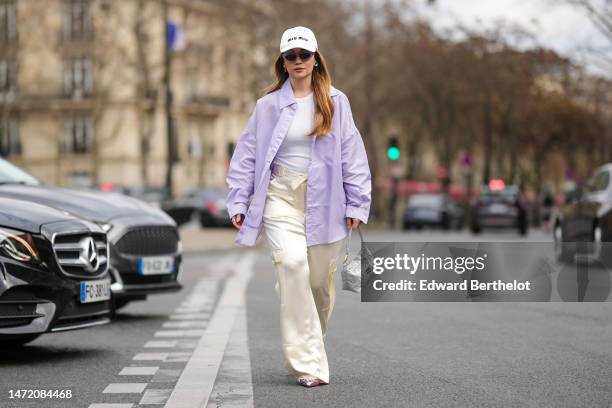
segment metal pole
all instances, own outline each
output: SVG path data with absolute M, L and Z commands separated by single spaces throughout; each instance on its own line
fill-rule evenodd
M 167 142 L 166 171 L 165 186 L 170 198 L 173 196 L 173 169 L 175 156 L 174 127 L 172 112 L 173 97 L 171 87 L 171 77 L 172 55 L 170 50 L 169 35 L 168 3 L 167 0 L 162 0 L 162 5 L 163 19 L 165 27 L 164 50 L 164 63 L 163 84 L 165 91 L 165 111 L 167 126 Z

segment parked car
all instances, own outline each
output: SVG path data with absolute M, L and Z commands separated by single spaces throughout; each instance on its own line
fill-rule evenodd
M 179 290 L 181 286 L 179 282 L 180 269 L 182 261 L 182 250 L 176 223 L 160 209 L 141 201 L 121 194 L 66 189 L 47 185 L 7 161 L 0 159 L 0 197 L 14 198 L 41 204 L 67 212 L 77 217 L 97 223 L 107 234 L 109 244 L 112 290 L 116 308 L 124 307 L 131 300 L 144 300 L 150 294 Z
M 228 194 L 227 189 L 211 187 L 213 188 L 204 188 L 192 189 L 174 200 L 164 203 L 161 207 L 180 225 L 194 219 L 198 220 L 202 227 L 225 226 L 232 226 L 231 220 L 226 208 L 226 198 Z
M 112 311 L 107 240 L 105 232 L 97 224 L 81 220 L 48 207 L 29 202 L 4 198 L 0 198 L 0 346 L 17 346 L 30 342 L 44 333 L 84 328 L 108 323 Z
M 167 200 L 168 194 L 167 190 L 163 187 L 147 186 L 142 186 L 140 187 L 125 187 L 122 189 L 122 193 L 131 197 L 133 197 L 146 202 L 156 207 L 161 208 L 163 202 Z
M 598 168 L 585 185 L 567 194 L 565 205 L 556 212 L 554 221 L 553 234 L 557 259 L 561 261 L 572 262 L 577 251 L 589 253 L 609 266 L 611 256 L 610 251 L 601 251 L 602 243 L 612 242 L 612 185 L 611 180 L 612 162 Z
M 403 229 L 416 228 L 420 228 L 424 226 L 433 226 L 445 229 L 462 229 L 464 221 L 464 212 L 460 205 L 444 194 L 422 193 L 424 194 L 414 194 L 409 197 L 403 219 Z
M 522 235 L 526 235 L 528 230 L 527 210 L 525 205 L 522 200 L 519 188 L 515 185 L 506 185 L 500 180 L 493 180 L 490 184 L 482 187 L 479 197 L 472 204 L 472 213 L 470 229 L 474 233 L 479 233 L 485 228 L 501 228 L 516 229 Z

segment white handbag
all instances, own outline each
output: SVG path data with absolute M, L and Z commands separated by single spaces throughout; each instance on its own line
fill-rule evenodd
M 346 249 L 343 264 L 343 268 L 341 273 L 342 279 L 342 289 L 357 293 L 361 293 L 361 287 L 362 277 L 367 283 L 372 274 L 373 257 L 370 251 L 367 247 L 362 245 L 359 255 L 349 262 L 349 255 L 350 241 L 352 233 L 352 229 L 349 229 L 349 232 L 346 245 Z M 362 243 L 364 242 L 362 233 L 358 225 L 358 230 Z M 363 271 L 362 268 L 362 255 L 363 257 Z

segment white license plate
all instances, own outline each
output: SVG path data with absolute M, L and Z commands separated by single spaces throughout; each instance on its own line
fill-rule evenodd
M 111 296 L 111 283 L 110 279 L 103 279 L 105 280 L 84 281 L 80 283 L 80 297 L 79 299 L 81 303 L 87 303 L 108 300 Z
M 168 274 L 174 272 L 174 258 L 170 256 L 165 256 L 161 257 L 139 257 L 138 269 L 140 275 L 145 275 Z
M 502 204 L 492 204 L 490 208 L 490 213 L 497 214 L 502 214 L 507 212 L 508 211 L 508 207 L 506 205 Z

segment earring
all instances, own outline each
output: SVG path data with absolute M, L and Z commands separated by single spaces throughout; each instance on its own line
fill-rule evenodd
M 284 64 L 283 66 L 284 72 L 287 72 L 286 66 Z
M 319 63 L 317 62 L 315 62 L 314 66 L 317 67 L 319 66 Z

